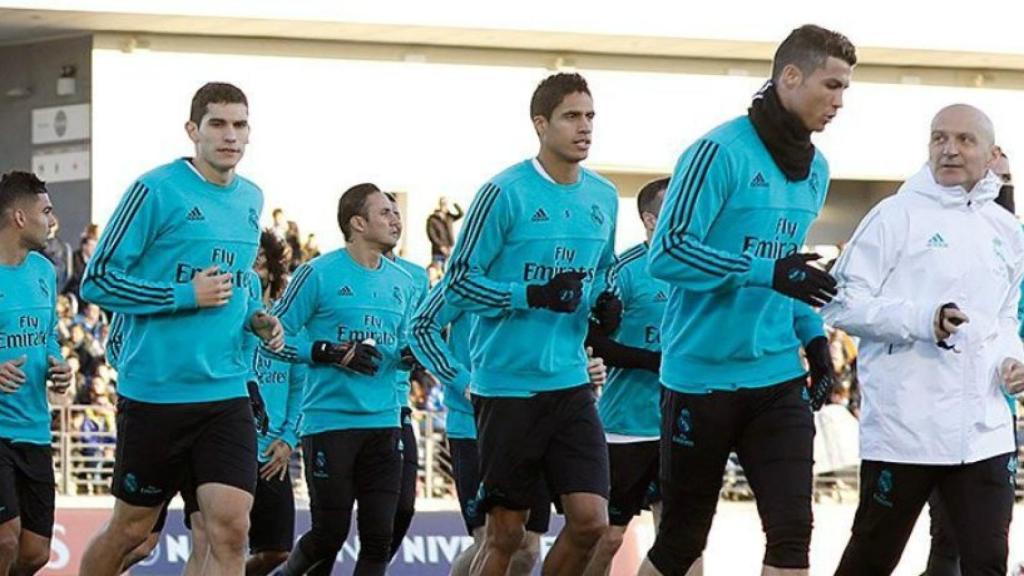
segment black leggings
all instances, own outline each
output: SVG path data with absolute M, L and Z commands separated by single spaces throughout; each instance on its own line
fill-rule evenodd
M 970 464 L 941 466 L 900 464 L 871 461 L 862 461 L 860 499 L 850 539 L 837 572 L 837 576 L 888 575 L 895 569 L 921 510 L 933 491 L 938 491 L 945 506 L 961 556 L 960 567 L 964 576 L 1004 576 L 1007 570 L 1008 536 L 1014 500 L 1016 461 L 1012 452 Z
M 359 511 L 357 519 L 360 549 L 354 575 L 384 576 L 388 562 L 393 520 L 398 499 L 401 470 L 401 455 L 399 451 L 400 430 L 396 428 L 380 429 L 332 431 L 303 438 L 303 451 L 310 497 L 311 529 L 300 539 L 283 572 L 288 576 L 300 574 L 330 575 L 336 557 L 348 535 L 354 501 L 358 501 Z
M 389 559 L 393 557 L 401 547 L 403 540 L 409 529 L 415 512 L 416 490 L 418 474 L 418 448 L 412 424 L 412 413 L 410 408 L 402 407 L 402 440 L 404 449 L 402 467 L 401 488 L 393 526 L 393 531 Z

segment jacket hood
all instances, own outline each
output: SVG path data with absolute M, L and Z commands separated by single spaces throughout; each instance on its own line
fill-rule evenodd
M 1003 181 L 990 170 L 984 176 L 969 192 L 962 186 L 943 186 L 936 182 L 927 162 L 921 169 L 901 186 L 898 193 L 914 193 L 919 194 L 939 203 L 945 207 L 960 206 L 975 210 L 980 208 L 997 197 Z

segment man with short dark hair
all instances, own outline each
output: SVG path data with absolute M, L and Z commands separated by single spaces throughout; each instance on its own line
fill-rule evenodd
M 926 499 L 937 491 L 960 553 L 959 566 L 964 574 L 994 576 L 1006 575 L 1009 528 L 1013 510 L 1017 462 L 1014 421 L 1006 396 L 1024 392 L 1024 348 L 1018 335 L 1018 311 L 1024 267 L 1024 237 L 1019 222 L 996 202 L 1002 182 L 992 171 L 995 136 L 991 120 L 979 109 L 961 103 L 940 109 L 931 123 L 928 162 L 893 195 L 879 203 L 865 216 L 833 270 L 840 285 L 837 299 L 821 311 L 829 323 L 860 339 L 857 374 L 862 388 L 860 498 L 851 536 L 836 575 L 889 574 L 895 569 Z
M 211 546 L 205 574 L 240 574 L 244 569 L 248 518 L 256 477 L 255 429 L 246 384 L 250 362 L 242 357 L 245 332 L 254 333 L 274 350 L 284 345 L 279 321 L 264 312 L 261 301 L 249 298 L 250 272 L 258 249 L 262 191 L 235 171 L 249 140 L 248 104 L 243 91 L 230 84 L 208 83 L 196 91 L 185 130 L 195 147 L 195 157 L 183 158 L 144 174 L 130 187 L 113 214 L 86 269 L 81 288 L 83 298 L 125 317 L 119 360 L 117 443 L 112 492 L 117 499 L 110 522 L 91 542 L 82 559 L 81 574 L 91 576 L 118 575 L 126 557 L 148 537 L 165 501 L 190 480 L 195 483 L 198 505 Z
M 286 354 L 310 364 L 301 413 L 301 435 L 307 484 L 309 488 L 312 527 L 295 545 L 283 570 L 283 575 L 329 574 L 347 536 L 354 503 L 358 503 L 359 556 L 353 573 L 363 575 L 384 575 L 391 556 L 392 535 L 402 476 L 403 445 L 400 424 L 401 405 L 397 383 L 408 320 L 418 290 L 409 274 L 383 256 L 397 245 L 401 227 L 394 205 L 374 184 L 364 183 L 348 189 L 339 200 L 338 221 L 347 246 L 318 257 L 299 267 L 275 310 L 290 337 L 305 332 L 312 346 L 285 347 Z
M 646 268 L 651 237 L 658 219 L 669 178 L 658 178 L 642 187 L 637 198 L 638 213 L 646 234 L 645 241 L 621 253 L 607 275 L 604 291 L 598 298 L 595 316 L 588 333 L 587 344 L 611 369 L 597 406 L 607 439 L 610 468 L 609 526 L 602 537 L 588 566 L 587 575 L 604 576 L 622 543 L 627 528 L 633 517 L 646 508 L 653 509 L 656 527 L 660 520 L 661 505 L 658 485 L 659 453 L 659 407 L 661 388 L 658 379 L 661 360 L 660 328 L 670 288 L 664 281 L 653 279 Z
M 824 402 L 834 381 L 822 322 L 810 306 L 825 303 L 835 294 L 833 278 L 809 264 L 819 256 L 798 253 L 812 222 L 824 204 L 829 183 L 828 164 L 811 142 L 811 133 L 822 131 L 840 110 L 856 59 L 854 47 L 843 35 L 810 24 L 794 30 L 777 48 L 771 79 L 755 97 L 747 115 L 718 126 L 687 149 L 677 162 L 651 244 L 649 261 L 650 275 L 671 285 L 662 331 L 661 480 L 663 515 L 656 540 L 639 574 L 702 575 L 702 555 L 717 503 L 725 463 L 733 449 L 738 454 L 758 504 L 767 539 L 763 575 L 807 575 L 812 516 L 813 417 L 809 405 L 816 409 Z M 812 387 L 809 391 L 799 352 L 803 345 L 811 362 Z
M 50 445 L 50 414 L 47 402 L 47 380 L 51 381 L 50 389 L 63 394 L 72 379 L 71 369 L 61 356 L 56 330 L 59 319 L 56 309 L 58 290 L 54 270 L 49 261 L 38 252 L 45 245 L 48 231 L 54 226 L 53 209 L 44 183 L 30 173 L 14 171 L 4 175 L 0 181 L 0 333 L 4 334 L 0 353 L 0 574 L 31 575 L 42 569 L 49 560 L 55 503 L 52 451 Z
M 485 544 L 474 561 L 472 572 L 477 575 L 504 575 L 524 536 L 526 523 L 540 482 L 547 482 L 550 493 L 566 516 L 566 525 L 544 562 L 545 574 L 582 574 L 590 552 L 607 525 L 608 470 L 607 449 L 587 373 L 587 358 L 583 344 L 587 329 L 589 292 L 594 278 L 614 262 L 614 234 L 618 202 L 615 186 L 600 176 L 580 166 L 590 149 L 594 112 L 589 88 L 581 75 L 561 73 L 541 81 L 531 100 L 530 115 L 541 146 L 536 157 L 514 165 L 484 184 L 474 200 L 452 255 L 449 274 L 443 282 L 444 299 L 455 307 L 478 316 L 471 340 L 472 389 L 481 465 L 480 509 L 487 512 Z

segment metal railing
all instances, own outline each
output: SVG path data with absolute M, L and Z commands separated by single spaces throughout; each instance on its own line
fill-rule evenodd
M 113 469 L 116 434 L 113 407 L 89 405 L 70 405 L 52 408 L 53 423 L 52 444 L 54 455 L 54 468 L 58 491 L 63 494 L 104 494 L 108 492 Z M 455 493 L 451 459 L 443 427 L 443 414 L 414 409 L 413 418 L 419 453 L 419 473 L 417 495 L 422 498 L 454 498 Z M 814 496 L 816 501 L 826 498 L 841 501 L 849 500 L 856 501 L 859 479 L 857 467 L 814 477 Z M 733 500 L 745 500 L 753 496 L 740 463 L 732 457 L 723 476 L 722 497 Z M 1024 499 L 1024 465 L 1017 468 L 1017 499 Z M 1024 433 L 1024 417 L 1017 428 Z M 1018 454 L 1024 463 L 1024 445 Z M 296 482 L 301 484 L 301 475 L 295 475 Z

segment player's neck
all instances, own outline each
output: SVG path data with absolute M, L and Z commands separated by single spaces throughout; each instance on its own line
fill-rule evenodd
M 225 186 L 230 185 L 235 176 L 233 167 L 223 172 L 219 171 L 210 164 L 197 155 L 189 160 L 193 166 L 205 180 L 216 185 Z
M 12 237 L 8 234 L 2 234 L 0 237 L 0 265 L 9 266 L 19 266 L 25 259 L 29 251 L 16 237 Z
M 556 182 L 560 184 L 574 184 L 578 181 L 580 172 L 580 167 L 578 162 L 568 162 L 558 156 L 547 149 L 542 147 L 537 156 L 539 162 L 549 176 Z
M 379 268 L 381 264 L 382 252 L 380 248 L 359 238 L 353 238 L 353 240 L 347 244 L 347 250 L 352 259 L 360 265 L 368 269 L 375 270 Z

